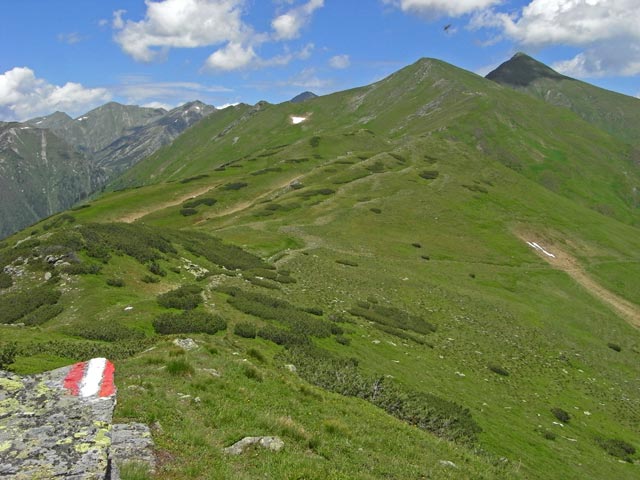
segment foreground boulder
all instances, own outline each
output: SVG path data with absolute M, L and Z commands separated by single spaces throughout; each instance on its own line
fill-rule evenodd
M 37 375 L 22 377 L 0 370 L 0 477 L 4 479 L 40 479 L 63 478 L 72 480 L 109 479 L 109 453 L 112 431 L 111 421 L 116 399 L 113 363 L 103 358 L 96 358 L 91 360 Z

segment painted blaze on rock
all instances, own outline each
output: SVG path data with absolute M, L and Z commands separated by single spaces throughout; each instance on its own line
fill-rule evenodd
M 108 455 L 111 442 L 111 420 L 115 404 L 114 365 L 106 359 L 94 359 L 34 376 L 22 377 L 0 370 L 0 477 L 14 480 L 62 478 L 71 479 L 104 479 L 108 466 Z

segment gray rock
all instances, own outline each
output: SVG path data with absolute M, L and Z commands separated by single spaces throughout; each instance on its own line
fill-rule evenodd
M 174 339 L 173 344 L 181 348 L 186 351 L 192 350 L 198 348 L 197 344 L 194 340 L 190 338 L 185 338 L 187 339 Z
M 457 465 L 453 462 L 446 460 L 440 460 L 439 463 L 443 466 L 453 468 L 457 468 Z
M 0 478 L 16 480 L 60 478 L 71 479 L 90 479 L 103 480 L 108 467 L 108 451 L 111 444 L 111 421 L 115 400 L 115 390 L 109 396 L 100 396 L 98 391 L 88 392 L 83 386 L 78 395 L 73 395 L 65 386 L 65 379 L 74 366 L 70 366 L 38 375 L 22 377 L 0 370 Z
M 263 436 L 259 437 L 246 437 L 229 447 L 223 449 L 224 453 L 232 455 L 241 455 L 245 450 L 254 445 L 256 445 L 275 452 L 278 452 L 283 449 L 285 444 L 279 437 Z
M 156 463 L 153 449 L 154 445 L 149 427 L 140 423 L 133 423 L 129 424 L 114 424 L 112 427 L 112 443 L 109 454 L 113 472 L 111 476 L 111 480 L 115 480 L 114 473 L 118 472 L 118 466 L 128 463 L 142 464 L 146 465 L 150 473 L 154 473 Z

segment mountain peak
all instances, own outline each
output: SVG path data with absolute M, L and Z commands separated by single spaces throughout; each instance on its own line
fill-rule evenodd
M 538 79 L 543 78 L 547 78 L 560 80 L 563 79 L 569 80 L 572 78 L 562 75 L 546 65 L 536 60 L 523 52 L 518 52 L 509 60 L 488 74 L 486 78 L 501 84 L 505 84 L 517 86 L 526 86 Z
M 291 103 L 301 103 L 311 99 L 316 98 L 319 96 L 314 93 L 309 91 L 304 91 L 306 92 L 301 93 L 290 100 Z

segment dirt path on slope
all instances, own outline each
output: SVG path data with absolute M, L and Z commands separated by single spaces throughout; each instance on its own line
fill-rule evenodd
M 210 185 L 197 189 L 166 202 L 155 204 L 151 207 L 145 208 L 125 215 L 119 218 L 117 221 L 127 223 L 131 223 L 147 215 L 160 210 L 182 204 L 186 201 L 204 194 L 218 186 L 218 184 Z
M 271 189 L 249 201 L 245 201 L 229 207 L 225 209 L 208 215 L 195 224 L 199 225 L 213 218 L 217 218 L 227 216 L 248 209 L 266 197 L 267 197 L 276 191 L 282 189 L 303 177 L 305 175 L 299 175 L 280 183 Z
M 592 278 L 579 264 L 575 258 L 560 249 L 554 245 L 549 246 L 549 244 L 531 235 L 518 234 L 518 237 L 526 243 L 542 258 L 555 268 L 564 271 L 591 294 L 610 306 L 613 310 L 630 324 L 636 328 L 640 328 L 640 307 L 605 288 Z

